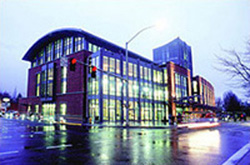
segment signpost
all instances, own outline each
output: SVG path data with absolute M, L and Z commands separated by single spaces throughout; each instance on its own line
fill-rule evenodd
M 60 66 L 63 67 L 67 67 L 68 65 L 68 58 L 64 56 L 60 58 Z

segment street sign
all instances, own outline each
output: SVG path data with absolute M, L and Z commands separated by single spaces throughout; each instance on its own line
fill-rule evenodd
M 67 67 L 68 65 L 68 58 L 66 57 L 61 57 L 60 60 L 60 66 L 63 67 Z

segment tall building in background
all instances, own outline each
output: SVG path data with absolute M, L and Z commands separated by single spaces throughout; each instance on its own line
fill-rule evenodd
M 191 51 L 191 47 L 188 45 L 178 37 L 172 41 L 164 45 L 157 48 L 153 49 L 153 60 L 157 63 L 161 65 L 161 64 L 165 64 L 170 61 L 180 66 L 190 70 L 191 76 L 192 78 L 193 76 L 192 55 Z

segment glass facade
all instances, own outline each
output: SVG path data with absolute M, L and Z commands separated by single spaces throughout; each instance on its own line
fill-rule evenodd
M 167 109 L 167 99 L 168 93 L 165 92 L 167 83 L 163 82 L 163 70 L 152 70 L 150 64 L 147 64 L 147 66 L 137 64 L 133 62 L 129 62 L 128 69 L 128 73 L 129 79 L 128 83 L 129 109 L 129 120 L 134 121 L 161 121 L 168 114 Z M 97 116 L 104 121 L 122 121 L 126 120 L 126 107 L 125 109 L 126 101 L 126 81 L 111 74 L 121 75 L 122 77 L 121 72 L 125 78 L 126 76 L 126 64 L 125 59 L 122 59 L 118 56 L 107 56 L 103 55 L 102 59 L 102 69 L 112 74 L 101 73 L 97 78 L 94 79 L 90 77 L 88 82 L 90 90 L 89 91 L 89 112 L 91 117 L 94 118 L 102 111 L 102 116 Z M 93 90 L 99 91 L 99 95 L 98 92 L 93 92 Z M 98 85 L 101 81 L 101 86 Z M 99 107 L 102 105 L 101 109 Z

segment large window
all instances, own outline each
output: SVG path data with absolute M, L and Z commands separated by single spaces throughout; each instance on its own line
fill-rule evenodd
M 121 79 L 120 78 L 116 78 L 116 96 L 121 96 L 121 92 L 122 86 Z
M 108 71 L 108 58 L 109 57 L 105 56 L 103 58 L 103 69 L 104 71 Z
M 103 94 L 106 95 L 108 94 L 108 85 L 109 81 L 108 80 L 108 76 L 107 75 L 103 75 Z
M 110 95 L 115 95 L 115 77 L 111 76 L 109 78 L 109 85 Z
M 42 51 L 44 50 L 40 51 L 38 57 L 39 55 L 39 65 L 43 64 L 44 62 L 44 55 L 43 57 L 44 51 Z
M 120 74 L 120 60 L 118 59 L 116 59 L 116 73 L 119 74 Z
M 108 100 L 107 99 L 103 99 L 103 120 L 108 120 Z
M 60 106 L 60 115 L 66 115 L 67 113 L 67 104 L 65 103 L 61 103 Z
M 134 64 L 134 76 L 136 79 L 137 75 L 137 64 Z
M 62 54 L 61 49 L 61 40 L 57 40 L 57 42 L 56 40 L 54 45 L 55 49 L 55 59 L 59 58 L 61 55 Z
M 62 67 L 61 70 L 61 93 L 64 94 L 66 93 L 67 89 L 67 67 Z
M 144 67 L 140 66 L 140 79 L 143 79 L 143 68 Z
M 147 80 L 148 80 L 148 74 L 147 69 L 148 68 L 144 67 L 144 79 Z
M 33 61 L 32 62 L 32 66 L 31 64 L 32 68 L 36 66 L 37 64 L 37 58 L 35 56 Z
M 131 63 L 129 63 L 129 73 L 128 73 L 131 78 L 133 75 L 133 64 Z
M 75 52 L 76 52 L 80 51 L 84 49 L 84 38 L 80 37 L 76 37 L 75 40 Z
M 46 62 L 48 62 L 52 60 L 52 44 L 51 43 L 47 45 L 46 48 Z
M 71 54 L 72 52 L 72 46 L 71 48 L 72 41 L 71 37 L 67 37 L 69 38 L 64 38 L 64 54 L 67 55 Z
M 148 80 L 151 81 L 151 70 L 152 69 L 148 68 L 148 74 L 149 76 Z
M 115 59 L 110 57 L 110 65 L 109 63 L 110 72 L 115 72 Z
M 48 69 L 48 73 L 47 86 L 48 84 L 47 96 L 52 97 L 53 95 L 53 83 L 54 69 L 53 67 L 52 67 Z
M 40 73 L 37 73 L 36 76 L 36 96 L 40 96 Z
M 44 97 L 45 97 L 46 93 L 46 76 L 47 70 L 46 69 L 42 71 L 41 80 L 41 96 Z
M 123 76 L 126 76 L 126 63 L 127 62 L 123 61 Z
M 133 81 L 131 80 L 129 80 L 129 97 L 133 97 L 133 91 L 132 87 L 133 85 Z

